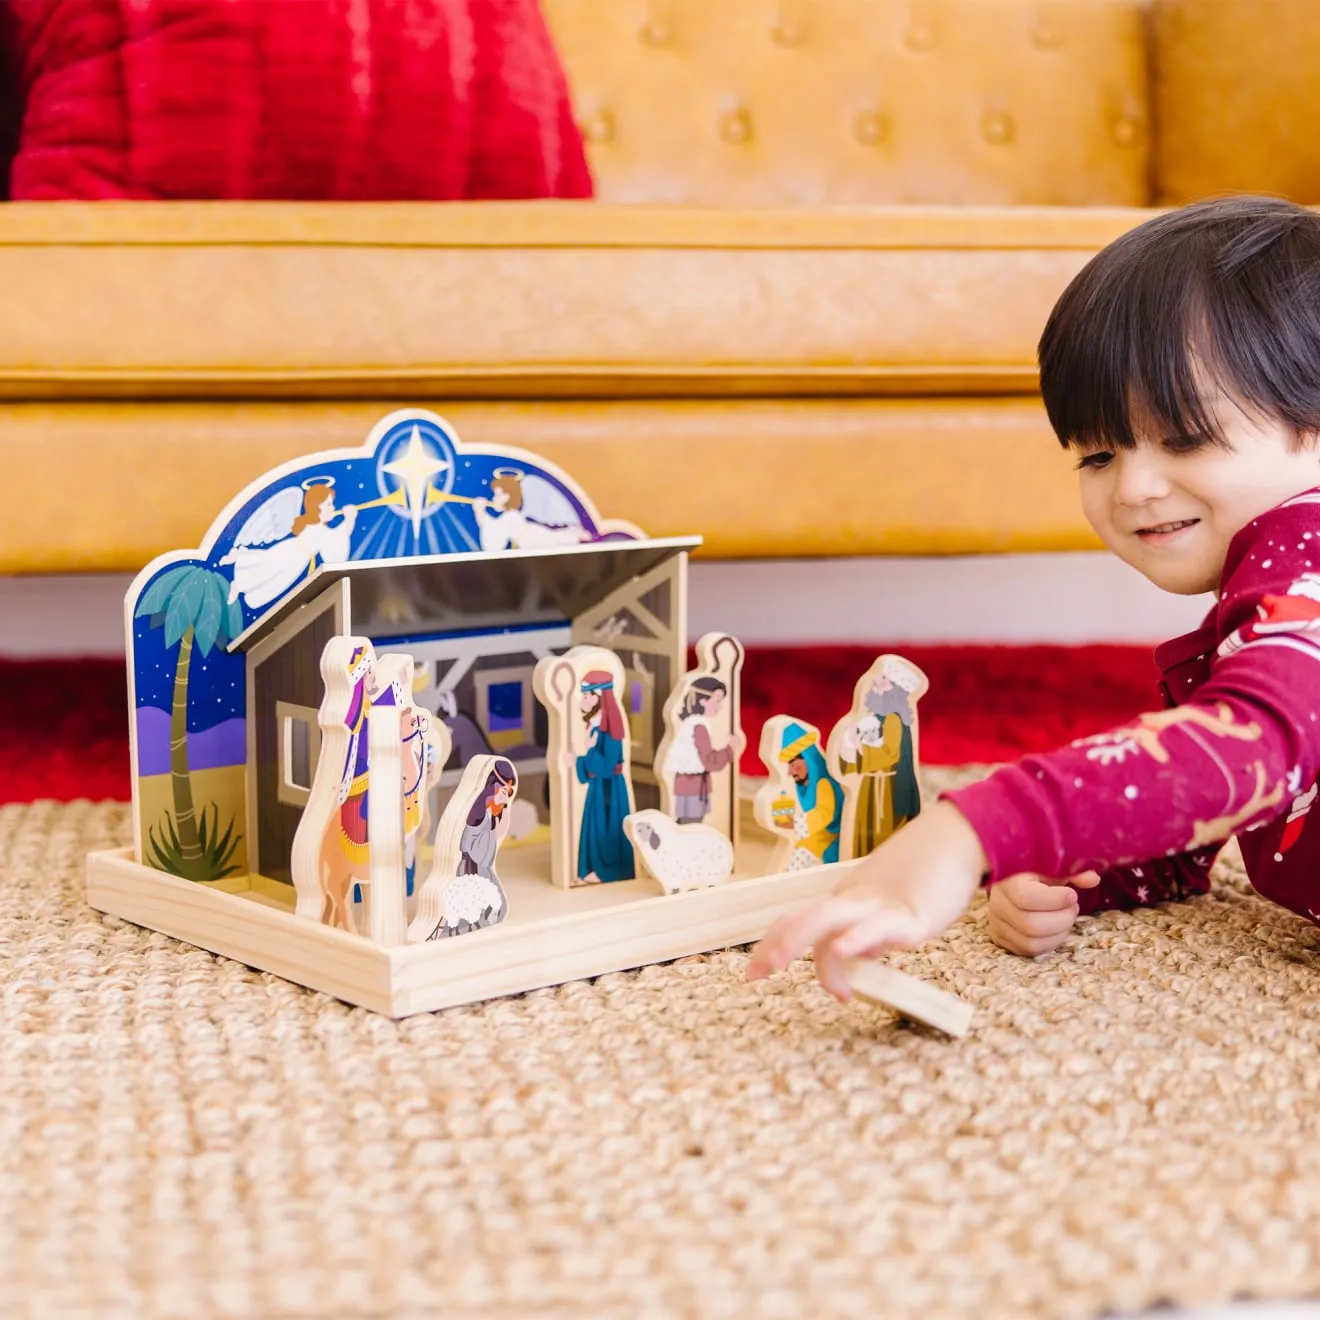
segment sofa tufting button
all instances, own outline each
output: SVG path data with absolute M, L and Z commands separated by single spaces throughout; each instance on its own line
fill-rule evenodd
M 724 141 L 736 145 L 744 144 L 752 138 L 752 126 L 750 114 L 744 106 L 738 106 L 725 111 L 721 115 L 719 121 L 719 133 Z
M 603 143 L 612 140 L 615 134 L 615 119 L 609 110 L 601 108 L 590 113 L 584 118 L 579 127 L 584 138 L 590 143 Z
M 1130 147 L 1136 144 L 1140 135 L 1139 125 L 1135 119 L 1126 115 L 1119 115 L 1112 120 L 1110 128 L 1111 135 L 1115 143 L 1121 147 Z
M 796 23 L 781 20 L 772 27 L 770 34 L 772 42 L 781 47 L 789 48 L 796 47 L 802 44 L 804 33 L 802 26 Z
M 650 19 L 641 28 L 639 34 L 643 43 L 654 48 L 662 47 L 670 43 L 672 37 L 672 33 L 668 25 L 659 20 Z
M 904 36 L 904 43 L 910 50 L 923 53 L 931 51 L 935 45 L 935 34 L 933 26 L 925 23 L 916 23 L 908 28 Z
M 1060 49 L 1064 43 L 1063 32 L 1056 15 L 1047 9 L 1043 9 L 1032 24 L 1029 33 L 1029 38 L 1033 46 L 1040 50 L 1051 51 Z
M 1004 145 L 1012 141 L 1015 133 L 1015 123 L 1011 116 L 1001 111 L 987 111 L 982 118 L 982 135 L 985 141 L 992 145 Z
M 875 146 L 884 141 L 888 135 L 889 125 L 887 117 L 876 111 L 861 111 L 855 117 L 853 123 L 853 133 L 856 140 L 864 146 Z

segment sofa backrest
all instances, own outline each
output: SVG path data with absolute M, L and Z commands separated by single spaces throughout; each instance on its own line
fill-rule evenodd
M 608 0 L 541 0 L 569 78 L 600 199 L 609 201 L 748 206 L 895 203 L 1090 205 L 1147 205 L 1151 199 L 1147 7 L 1143 0 Z
M 1320 5 L 1315 0 L 1156 0 L 1152 7 L 1152 54 L 1155 116 L 1160 128 L 1155 167 L 1156 203 L 1174 205 L 1211 194 L 1244 191 L 1278 194 L 1309 206 L 1320 202 Z

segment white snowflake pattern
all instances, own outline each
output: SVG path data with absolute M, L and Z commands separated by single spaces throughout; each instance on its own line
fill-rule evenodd
M 1142 885 L 1137 888 L 1136 894 L 1139 903 L 1147 903 L 1149 900 L 1149 891 L 1147 886 Z
M 1076 741 L 1072 745 L 1076 748 L 1087 748 L 1086 755 L 1088 760 L 1096 761 L 1103 766 L 1123 763 L 1129 754 L 1136 754 L 1139 750 L 1136 741 L 1130 737 L 1121 737 L 1110 734 L 1103 734 Z

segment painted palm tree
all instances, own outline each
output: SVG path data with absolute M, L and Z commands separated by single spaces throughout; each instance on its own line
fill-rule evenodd
M 158 840 L 154 829 L 148 831 L 159 867 L 193 880 L 218 879 L 238 869 L 229 864 L 237 844 L 232 819 L 221 836 L 217 808 L 210 823 L 204 810 L 196 814 L 187 748 L 188 684 L 194 646 L 206 657 L 217 644 L 224 646 L 243 630 L 242 606 L 229 600 L 230 582 L 225 576 L 196 563 L 174 566 L 155 580 L 141 597 L 134 617 L 150 617 L 152 627 L 163 627 L 166 651 L 178 646 L 171 712 L 170 755 L 174 819 L 167 814 Z

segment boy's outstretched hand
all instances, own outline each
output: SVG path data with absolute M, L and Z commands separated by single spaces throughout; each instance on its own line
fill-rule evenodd
M 820 984 L 840 1000 L 852 996 L 844 966 L 849 958 L 877 955 L 892 949 L 914 949 L 941 933 L 964 913 L 977 891 L 988 864 L 979 839 L 966 818 L 950 803 L 938 801 L 902 828 L 852 870 L 830 897 L 777 920 L 755 950 L 746 975 L 757 980 L 781 969 L 812 947 Z

